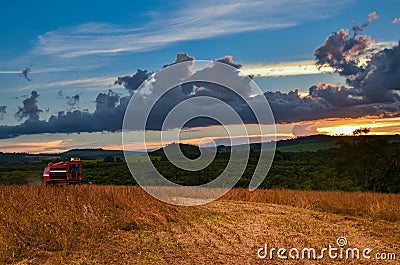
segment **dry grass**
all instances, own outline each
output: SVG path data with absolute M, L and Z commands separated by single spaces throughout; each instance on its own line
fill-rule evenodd
M 323 191 L 309 191 L 281 190 L 277 189 L 273 190 L 256 190 L 250 193 L 247 189 L 238 188 L 230 191 L 222 199 L 227 200 L 253 202 L 270 203 L 297 207 L 319 211 L 323 211 L 329 213 L 370 218 L 374 220 L 400 221 L 400 194 L 363 193 L 359 192 Z
M 345 235 L 356 247 L 371 247 L 378 251 L 391 251 L 400 254 L 400 195 L 370 194 L 334 192 L 309 192 L 282 190 L 259 190 L 251 193 L 243 189 L 233 189 L 220 200 L 201 207 L 182 207 L 168 205 L 152 198 L 137 187 L 118 187 L 108 186 L 74 187 L 0 186 L 0 263 L 29 264 L 155 264 L 259 264 L 268 262 L 256 258 L 256 251 L 266 243 L 279 247 L 323 247 L 334 243 L 336 237 Z M 325 260 L 317 264 L 341 264 L 337 261 Z M 298 261 L 298 264 L 314 264 L 310 261 Z M 273 263 L 288 265 L 287 261 L 278 261 Z M 396 264 L 388 261 L 379 264 Z
M 51 187 L 29 186 L 1 186 L 0 191 L 0 262 L 14 262 L 25 258 L 47 256 L 55 253 L 65 257 L 78 250 L 93 248 L 108 237 L 110 232 L 121 230 L 126 231 L 141 229 L 157 229 L 163 227 L 168 220 L 175 218 L 179 209 L 164 204 L 160 208 L 160 203 L 150 198 L 140 189 L 129 187 Z M 158 209 L 154 211 L 150 209 Z

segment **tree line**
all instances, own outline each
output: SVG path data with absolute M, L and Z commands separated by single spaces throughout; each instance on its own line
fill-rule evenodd
M 371 191 L 386 193 L 400 193 L 400 142 L 391 142 L 386 138 L 363 135 L 358 137 L 342 138 L 337 142 L 337 148 L 333 148 L 314 152 L 276 152 L 274 160 L 268 175 L 260 186 L 264 188 L 279 188 L 305 190 Z M 170 163 L 163 152 L 152 153 L 152 162 L 159 172 L 168 179 L 178 184 L 185 185 L 200 185 L 211 181 L 220 175 L 224 170 L 230 158 L 230 152 L 219 152 L 212 163 L 203 170 L 195 172 L 182 170 Z M 102 160 L 86 161 L 84 171 L 84 178 L 96 185 L 136 185 L 124 160 L 120 158 L 116 159 L 109 156 Z M 0 164 L 0 184 L 25 184 L 40 183 L 41 174 L 48 161 L 13 164 Z M 236 186 L 241 187 L 248 187 L 259 158 L 260 151 L 251 151 L 246 169 Z M 192 148 L 185 148 L 191 152 L 187 155 L 192 159 L 196 158 Z

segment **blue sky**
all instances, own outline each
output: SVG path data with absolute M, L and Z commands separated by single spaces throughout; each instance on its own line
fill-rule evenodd
M 324 42 L 328 35 L 341 29 L 364 23 L 371 12 L 375 11 L 378 16 L 362 33 L 369 36 L 384 48 L 396 44 L 400 38 L 400 23 L 393 23 L 394 19 L 400 17 L 400 0 L 372 1 L 340 0 L 336 1 L 286 0 L 281 1 L 82 1 L 10 1 L 2 3 L 0 15 L 0 105 L 7 106 L 0 123 L 11 126 L 21 123 L 14 115 L 22 105 L 22 101 L 30 96 L 33 89 L 39 93 L 38 105 L 41 110 L 40 119 L 45 120 L 61 111 L 67 112 L 71 107 L 66 104 L 67 97 L 80 96 L 79 104 L 72 106 L 81 111 L 93 112 L 96 107 L 95 99 L 98 93 L 105 93 L 110 89 L 122 95 L 127 93 L 123 87 L 112 84 L 117 77 L 135 73 L 137 69 L 156 70 L 174 61 L 176 53 L 184 52 L 198 59 L 210 60 L 230 55 L 245 68 L 274 65 L 278 68 L 292 62 L 302 64 L 314 60 L 314 50 Z M 309 75 L 299 73 L 288 76 L 254 78 L 263 91 L 279 91 L 286 92 L 297 88 L 305 94 L 311 86 L 322 82 L 332 84 L 345 84 L 345 78 L 336 73 L 316 73 Z M 26 67 L 30 67 L 29 82 L 20 73 Z M 40 142 L 41 134 L 30 136 Z M 16 139 L 4 139 L 4 146 Z M 113 139 L 111 144 L 118 145 L 114 138 Z M 59 140 L 66 136 L 60 134 Z

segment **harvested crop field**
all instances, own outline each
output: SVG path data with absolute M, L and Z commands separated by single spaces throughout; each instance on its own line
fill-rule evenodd
M 383 264 L 398 264 L 400 252 L 400 195 L 368 193 L 321 192 L 282 190 L 259 190 L 252 192 L 242 189 L 234 189 L 219 200 L 202 206 L 193 207 L 171 206 L 152 198 L 139 187 L 111 186 L 49 187 L 31 186 L 0 186 L 0 263 L 11 264 L 269 264 Z M 264 259 L 258 258 L 257 251 L 267 244 L 269 248 L 301 249 L 312 248 L 319 250 L 330 245 L 337 247 L 337 237 L 345 237 L 348 243 L 345 248 L 371 249 L 371 259 L 376 253 L 385 255 L 392 260 L 332 259 L 326 254 L 320 261 L 313 258 L 281 260 L 274 251 L 272 261 L 268 256 Z

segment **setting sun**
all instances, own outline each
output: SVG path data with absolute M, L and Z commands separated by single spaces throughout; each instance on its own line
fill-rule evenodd
M 351 135 L 354 130 L 360 127 L 361 126 L 355 125 L 342 125 L 340 126 L 328 127 L 322 128 L 324 129 L 320 131 L 330 135 Z M 319 131 L 321 130 L 317 130 Z
M 391 118 L 363 117 L 365 118 L 351 119 L 329 119 L 316 121 L 315 125 L 317 133 L 332 135 L 352 135 L 353 130 L 360 128 L 371 128 L 371 134 L 378 135 L 392 135 L 397 134 L 400 130 L 400 118 L 395 117 Z

